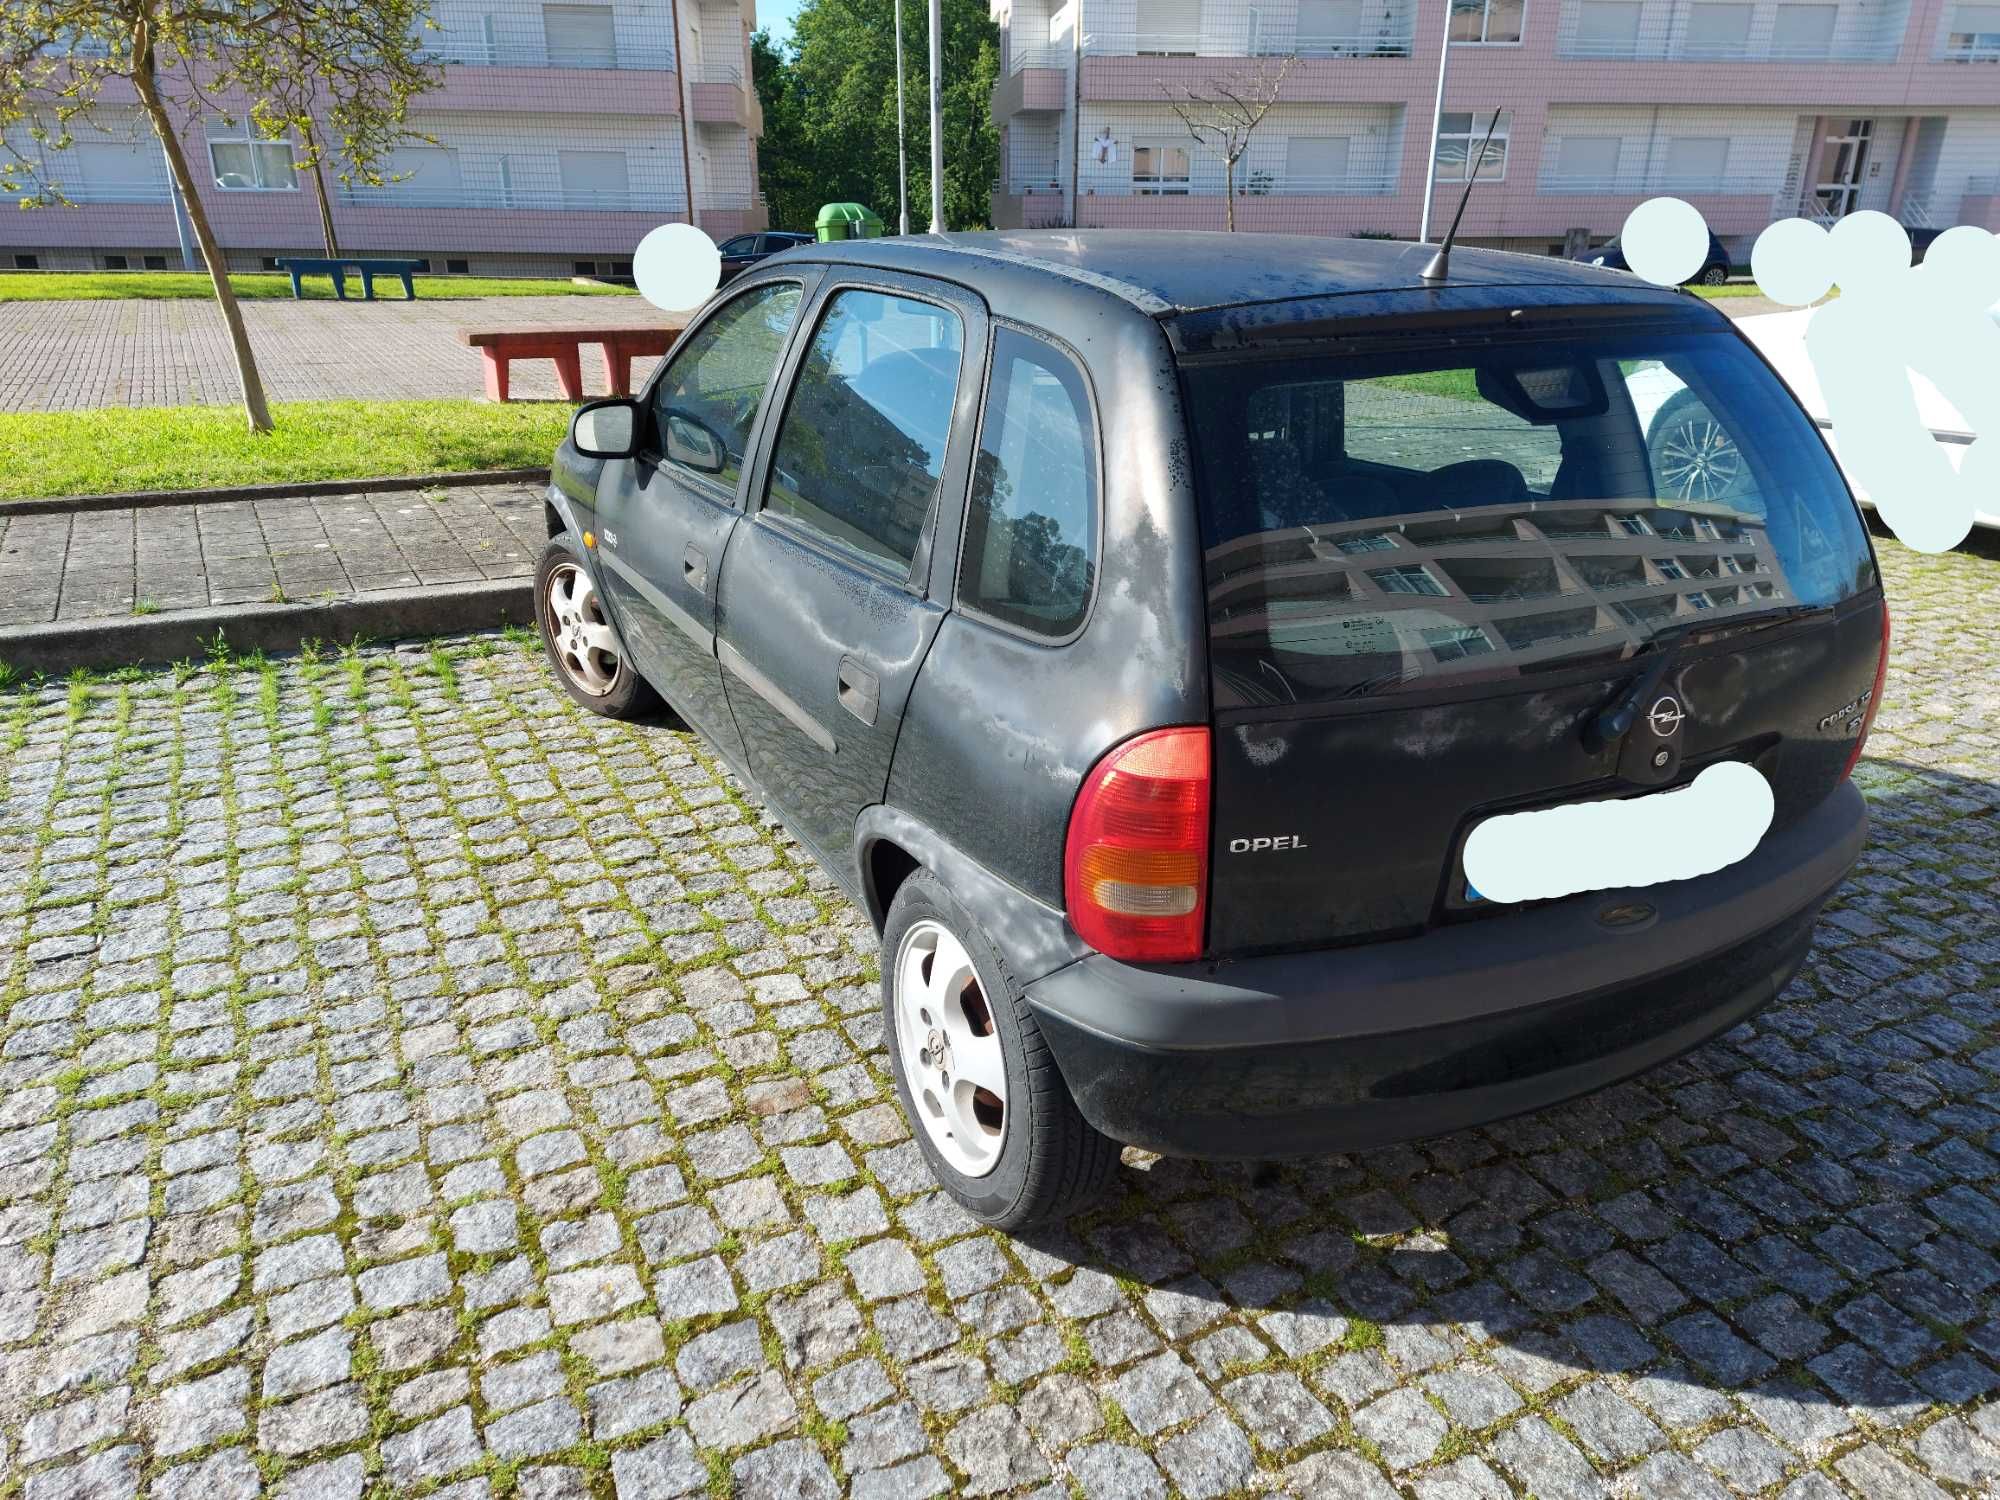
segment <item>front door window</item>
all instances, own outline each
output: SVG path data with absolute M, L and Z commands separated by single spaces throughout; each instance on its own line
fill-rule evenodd
M 652 398 L 655 427 L 670 467 L 699 476 L 733 492 L 738 483 L 752 425 L 799 307 L 801 287 L 785 281 L 760 286 L 733 301 L 702 326 L 680 350 L 657 383 Z M 667 435 L 677 434 L 680 441 L 668 446 Z

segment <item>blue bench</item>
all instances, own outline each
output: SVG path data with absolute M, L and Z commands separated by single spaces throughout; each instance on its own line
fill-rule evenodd
M 373 278 L 378 275 L 396 277 L 401 280 L 407 300 L 414 300 L 413 274 L 424 268 L 422 261 L 414 259 L 367 258 L 346 257 L 331 258 L 291 257 L 278 259 L 277 265 L 289 273 L 294 299 L 302 298 L 301 277 L 305 275 L 326 275 L 331 278 L 337 299 L 346 301 L 345 278 L 348 269 L 358 271 L 362 280 L 364 300 L 374 300 Z

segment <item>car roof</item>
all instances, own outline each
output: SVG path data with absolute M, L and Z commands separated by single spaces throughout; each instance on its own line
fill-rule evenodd
M 815 246 L 806 257 L 948 276 L 980 289 L 983 268 L 1008 266 L 1110 291 L 1154 317 L 1292 299 L 1431 289 L 1420 275 L 1435 247 L 1408 242 L 1316 236 L 1169 230 L 1024 230 L 956 233 L 831 242 Z M 1449 287 L 1537 287 L 1559 298 L 1567 288 L 1581 301 L 1602 300 L 1607 293 L 1641 293 L 1628 275 L 1558 258 L 1461 247 L 1451 253 Z

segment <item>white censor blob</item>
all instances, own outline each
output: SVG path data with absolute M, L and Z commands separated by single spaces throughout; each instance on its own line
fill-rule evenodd
M 634 253 L 633 274 L 639 291 L 649 302 L 666 311 L 682 312 L 697 308 L 715 291 L 720 281 L 721 259 L 717 246 L 701 229 L 685 223 L 671 223 L 654 228 L 643 237 Z
M 1644 279 L 1663 286 L 1679 286 L 1699 273 L 1707 257 L 1709 231 L 1701 211 L 1681 199 L 1657 196 L 1640 204 L 1627 216 L 1618 239 L 1629 269 Z
M 1507 903 L 1553 898 L 1584 891 L 1641 887 L 1709 874 L 1742 860 L 1754 850 L 1773 819 L 1772 789 L 1755 766 L 1726 760 L 1704 769 L 1688 786 L 1674 791 L 1501 815 L 1477 825 L 1463 851 L 1467 881 L 1482 898 Z
M 1774 222 L 1760 234 L 1753 247 L 1751 265 L 1753 279 L 1762 293 L 1780 304 L 1797 307 L 1809 305 L 1827 294 L 1833 282 L 1832 265 L 1827 249 L 1827 231 L 1816 223 L 1798 217 Z

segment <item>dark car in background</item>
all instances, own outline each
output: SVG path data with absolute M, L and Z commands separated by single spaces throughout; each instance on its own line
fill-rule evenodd
M 737 235 L 719 244 L 722 260 L 720 284 L 726 284 L 758 262 L 779 252 L 815 242 L 811 234 L 776 231 L 761 231 Z
M 954 1200 L 988 1224 L 1024 1226 L 1101 1191 L 1126 1143 L 1169 1155 L 1251 1159 L 1311 1154 L 1447 1132 L 1552 1104 L 1662 1063 L 1755 1014 L 1805 961 L 1818 912 L 1863 847 L 1867 812 L 1850 776 L 1882 688 L 1889 621 L 1867 531 L 1825 444 L 1787 389 L 1724 316 L 1694 296 L 1556 260 L 1460 249 L 1443 281 L 1423 279 L 1431 247 L 1243 233 L 970 233 L 822 244 L 749 270 L 700 313 L 639 398 L 586 403 L 554 460 L 536 613 L 557 681 L 585 709 L 623 719 L 672 705 L 866 913 L 881 937 L 881 1042 L 924 1158 Z M 1603 878 L 1741 831 L 1703 800 L 1715 774 L 1764 787 L 1761 815 L 1731 855 L 1688 874 Z M 1684 391 L 1730 444 L 1731 464 L 1689 479 L 1656 414 Z M 1479 890 L 1472 846 L 1511 817 L 1537 818 L 1532 859 Z M 1577 813 L 1652 832 L 1605 846 L 1560 832 Z
M 1715 235 L 1710 233 L 1707 253 L 1700 267 L 1684 284 L 1721 285 L 1727 282 L 1731 273 L 1731 261 L 1726 249 Z M 1573 259 L 1583 263 L 1614 270 L 1626 271 L 1630 270 L 1618 237 L 1614 237 L 1602 245 L 1579 252 Z

